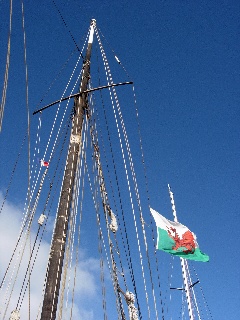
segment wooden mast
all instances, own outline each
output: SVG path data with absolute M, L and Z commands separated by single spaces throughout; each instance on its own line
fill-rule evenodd
M 188 276 L 186 271 L 187 261 L 184 259 L 180 257 L 182 272 L 184 284 L 184 287 L 186 295 L 188 307 L 189 316 L 190 320 L 194 320 L 193 311 L 191 300 L 190 291 L 190 285 L 188 280 Z M 174 218 L 174 222 L 178 222 L 175 204 L 174 201 L 173 193 L 171 190 L 170 185 L 168 185 L 169 193 L 172 206 L 172 210 Z
M 91 52 L 94 30 L 95 20 L 91 20 L 90 31 L 87 49 L 86 56 L 83 66 L 83 71 L 80 88 L 80 93 L 83 93 L 75 98 L 74 104 L 75 110 L 73 118 L 70 141 L 64 176 L 58 209 L 57 219 L 52 242 L 46 278 L 46 285 L 41 316 L 41 320 L 52 320 L 56 319 L 58 299 L 61 281 L 61 277 L 63 264 L 68 226 L 71 209 L 71 205 L 73 193 L 74 181 L 77 168 L 77 162 L 81 152 L 82 130 L 83 119 L 85 111 L 87 108 L 87 97 L 88 93 L 84 93 L 87 89 L 90 76 L 90 64 Z

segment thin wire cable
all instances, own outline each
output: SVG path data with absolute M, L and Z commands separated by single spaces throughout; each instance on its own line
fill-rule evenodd
M 28 138 L 28 208 L 30 208 L 30 161 L 31 161 L 30 154 L 30 115 L 29 108 L 28 89 L 28 73 L 27 56 L 26 37 L 24 11 L 24 4 L 22 0 L 22 7 L 21 5 L 22 11 L 22 28 L 23 34 L 24 50 L 24 54 L 25 74 L 25 78 L 26 96 L 26 100 L 27 118 Z M 30 272 L 29 275 L 29 310 L 28 308 L 29 316 L 29 320 L 30 320 Z M 31 237 L 29 234 L 30 243 L 29 241 L 30 249 L 30 253 L 31 251 Z
M 195 269 L 193 265 L 194 264 L 191 264 L 191 268 L 194 272 L 197 279 L 197 281 L 199 281 L 200 290 L 202 295 L 203 300 L 205 307 L 207 315 L 206 315 L 208 319 L 212 319 L 213 320 L 213 317 L 211 312 L 206 298 L 201 285 L 200 282 L 199 278 Z
M 145 158 L 143 149 L 142 138 L 141 129 L 140 131 L 139 112 L 137 106 L 137 100 L 134 85 L 134 83 L 132 87 L 133 89 L 134 102 L 135 108 L 135 112 L 137 121 L 138 133 L 140 145 L 141 155 L 143 168 L 144 170 L 144 175 L 146 191 L 148 203 L 149 211 L 149 215 L 150 213 L 150 199 L 148 183 L 147 175 L 147 171 L 145 162 Z M 156 250 L 154 249 L 155 262 L 155 266 L 157 275 L 158 284 L 160 301 L 161 308 L 162 314 L 162 319 L 164 319 L 164 309 L 162 297 L 161 284 L 160 278 L 159 263 L 157 257 Z M 155 239 L 154 232 L 155 224 L 153 227 L 153 221 L 152 216 L 150 220 L 152 239 L 152 244 L 155 249 Z
M 10 62 L 11 43 L 12 25 L 12 0 L 10 0 L 10 5 L 9 24 L 9 29 L 8 40 L 8 44 L 6 60 L 6 64 L 4 80 L 2 95 L 2 98 L 0 108 L 0 133 L 2 129 L 3 116 L 6 100 L 7 91 L 8 81 L 8 77 Z
M 26 139 L 27 137 L 27 131 L 23 139 L 23 141 L 20 147 L 20 149 L 15 162 L 12 170 L 8 185 L 6 189 L 6 190 L 3 200 L 0 210 L 0 214 L 1 214 L 5 204 L 10 188 L 15 173 L 18 163 L 21 153 L 23 147 Z
M 77 49 L 79 51 L 82 58 L 84 61 L 84 58 L 81 51 L 80 50 L 69 28 L 70 27 L 68 27 L 66 22 L 55 1 L 53 0 L 52 0 L 54 5 L 56 8 L 63 22 L 63 23 L 67 30 Z
M 191 275 L 187 261 L 185 261 L 186 270 L 188 277 L 189 281 L 189 285 L 191 288 L 191 292 L 193 296 L 193 301 L 192 301 L 195 307 L 198 317 L 199 320 L 201 320 L 201 317 L 199 309 L 198 304 L 195 293 L 194 287 L 190 285 L 192 285 L 192 280 Z
M 108 42 L 106 38 L 103 34 L 101 30 L 98 28 L 99 33 L 101 33 L 101 35 L 104 39 L 108 45 L 114 55 L 115 58 L 118 63 L 123 69 L 129 79 L 130 79 L 130 77 L 126 69 L 122 63 L 117 56 L 114 50 L 111 46 L 109 42 Z

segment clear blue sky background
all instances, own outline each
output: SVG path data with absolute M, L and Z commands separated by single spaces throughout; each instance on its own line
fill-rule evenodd
M 210 256 L 210 262 L 206 264 L 196 263 L 196 268 L 207 300 L 214 319 L 239 319 L 240 284 L 239 253 L 240 235 L 239 231 L 240 183 L 239 163 L 240 117 L 240 1 L 188 1 L 184 0 L 154 1 L 72 1 L 57 1 L 58 7 L 64 18 L 68 28 L 65 27 L 52 1 L 41 3 L 37 1 L 25 1 L 25 25 L 27 36 L 28 70 L 29 74 L 29 99 L 32 112 L 51 83 L 53 70 L 58 70 L 68 57 L 74 46 L 69 30 L 78 44 L 86 32 L 91 18 L 95 18 L 99 27 L 127 70 L 135 84 L 147 171 L 151 206 L 171 219 L 171 209 L 168 198 L 167 183 L 171 185 L 174 192 L 179 220 L 197 234 L 200 248 Z M 19 87 L 24 78 L 20 4 L 13 4 L 13 33 L 9 88 L 5 116 L 3 124 L 4 139 L 1 138 L 1 153 L 4 157 L 1 173 L 0 189 L 4 189 L 4 170 L 16 155 L 17 151 L 12 143 L 7 145 L 12 134 L 19 126 L 13 117 L 11 122 L 6 118 L 16 111 L 19 123 L 26 122 L 26 110 L 18 95 L 24 99 L 24 91 Z M 8 26 L 8 1 L 0 1 L 1 34 L 0 79 L 3 83 Z

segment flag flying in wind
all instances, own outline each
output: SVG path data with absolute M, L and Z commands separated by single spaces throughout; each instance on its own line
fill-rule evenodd
M 154 209 L 150 208 L 151 214 L 153 215 L 157 228 L 158 235 L 157 240 L 157 249 L 162 250 L 171 254 L 184 258 L 197 261 L 208 262 L 209 260 L 209 256 L 201 252 L 199 248 L 197 243 L 195 234 L 190 231 L 187 227 L 177 222 L 170 221 L 154 210 Z

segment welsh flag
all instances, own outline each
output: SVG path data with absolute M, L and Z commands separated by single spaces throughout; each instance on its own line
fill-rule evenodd
M 201 252 L 199 248 L 197 243 L 195 234 L 192 232 L 185 226 L 177 222 L 170 221 L 154 210 L 154 209 L 150 208 L 151 213 L 156 223 L 158 236 L 157 237 L 157 249 L 162 250 L 169 253 L 183 258 L 197 261 L 208 262 L 209 260 L 209 256 Z

